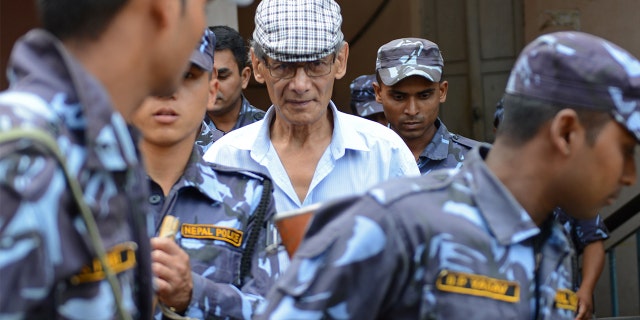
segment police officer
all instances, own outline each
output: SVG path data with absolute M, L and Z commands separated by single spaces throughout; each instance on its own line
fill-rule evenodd
M 166 215 L 178 217 L 180 224 L 176 237 L 152 239 L 152 268 L 155 275 L 159 302 L 164 316 L 173 317 L 250 319 L 252 311 L 263 298 L 280 272 L 277 256 L 266 252 L 266 235 L 274 227 L 268 222 L 275 212 L 269 178 L 258 174 L 208 163 L 202 159 L 202 150 L 194 144 L 198 132 L 207 127 L 203 121 L 209 97 L 215 97 L 217 85 L 211 86 L 214 58 L 215 35 L 207 29 L 201 43 L 191 56 L 191 64 L 180 87 L 170 96 L 149 98 L 133 116 L 133 123 L 142 133 L 141 147 L 149 177 L 151 195 L 148 200 L 154 211 L 157 232 Z
M 376 76 L 372 74 L 370 75 L 363 75 L 359 76 L 352 81 L 350 85 L 350 90 L 351 96 L 350 105 L 354 114 L 379 123 L 383 125 L 387 126 L 387 123 L 382 105 L 376 101 L 375 93 L 373 88 L 373 84 L 376 80 Z
M 265 112 L 253 106 L 243 94 L 242 90 L 246 89 L 252 73 L 248 58 L 248 47 L 243 38 L 236 29 L 226 26 L 214 26 L 208 28 L 216 35 L 217 41 L 215 49 L 216 59 L 214 67 L 216 69 L 219 88 L 216 96 L 209 100 L 205 120 L 212 131 L 214 142 L 229 132 L 260 120 L 264 117 Z
M 36 2 L 44 29 L 32 30 L 16 42 L 9 64 L 11 88 L 0 95 L 0 137 L 12 132 L 30 136 L 0 144 L 0 275 L 0 318 L 21 319 L 65 318 L 72 319 L 150 318 L 152 297 L 149 242 L 146 225 L 147 208 L 142 204 L 149 191 L 142 183 L 145 178 L 126 122 L 148 94 L 166 95 L 178 86 L 189 55 L 205 27 L 204 0 L 187 1 L 178 6 L 173 0 L 145 1 L 138 0 L 112 1 L 43 0 Z
M 394 40 L 380 47 L 378 51 L 376 63 L 376 73 L 378 81 L 373 84 L 377 101 L 383 105 L 385 115 L 390 127 L 399 134 L 414 154 L 421 174 L 425 174 L 435 169 L 460 167 L 468 151 L 479 143 L 460 135 L 450 133 L 438 116 L 441 103 L 446 101 L 448 81 L 442 79 L 444 63 L 438 46 L 431 41 L 417 38 L 404 38 Z
M 605 259 L 604 241 L 609 238 L 609 232 L 599 213 L 592 219 L 577 219 L 570 216 L 563 210 L 559 208 L 554 208 L 553 213 L 555 220 L 563 226 L 565 232 L 568 236 L 576 254 L 582 258 L 582 262 L 579 269 L 577 257 L 574 260 L 573 266 L 574 274 L 574 286 L 578 299 L 578 313 L 575 319 L 591 319 L 594 311 L 593 304 L 593 296 L 596 285 L 604 267 Z M 504 114 L 503 100 L 501 99 L 496 106 L 496 110 L 494 114 L 494 129 L 496 131 L 503 118 Z
M 571 251 L 568 240 L 557 223 L 553 223 L 552 209 L 559 206 L 577 218 L 592 218 L 597 208 L 613 201 L 621 188 L 636 183 L 634 150 L 640 139 L 640 108 L 636 92 L 640 89 L 639 61 L 621 48 L 601 38 L 578 32 L 560 32 L 541 36 L 526 47 L 517 59 L 506 88 L 504 121 L 499 128 L 494 146 L 483 144 L 468 153 L 464 166 L 457 170 L 439 170 L 418 178 L 398 179 L 370 190 L 367 195 L 338 202 L 317 213 L 289 267 L 268 296 L 261 318 L 280 319 L 302 315 L 306 318 L 377 319 L 573 319 L 577 308 L 577 297 L 572 290 Z

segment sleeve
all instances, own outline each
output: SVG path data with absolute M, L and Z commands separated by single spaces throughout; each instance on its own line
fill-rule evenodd
M 255 310 L 260 303 L 264 301 L 264 297 L 281 273 L 282 262 L 277 250 L 268 250 L 269 219 L 275 214 L 275 205 L 272 196 L 265 218 L 265 222 L 260 226 L 262 229 L 252 258 L 251 271 L 245 284 L 241 288 L 229 283 L 225 283 L 214 280 L 213 275 L 216 271 L 215 268 L 210 269 L 211 273 L 201 275 L 196 273 L 192 273 L 194 287 L 191 302 L 186 312 L 185 316 L 202 319 L 216 318 L 231 319 L 251 319 Z M 235 262 L 229 261 L 227 266 L 216 266 L 220 268 L 237 269 L 241 259 L 238 257 Z M 247 235 L 255 225 L 253 225 L 246 231 Z
M 390 178 L 400 177 L 407 176 L 420 176 L 420 172 L 416 161 L 412 153 L 408 147 L 401 141 L 403 143 L 396 148 L 392 148 L 392 155 L 390 167 L 392 171 Z
M 580 253 L 584 248 L 584 247 L 590 243 L 597 241 L 604 240 L 609 238 L 609 233 L 599 213 L 595 218 L 586 220 L 574 220 L 575 225 L 574 225 L 576 236 L 579 242 L 578 248 Z
M 302 243 L 294 256 L 290 266 L 267 295 L 267 303 L 259 309 L 257 319 L 317 319 L 326 318 L 349 319 L 375 319 L 393 301 L 397 299 L 391 292 L 399 292 L 393 288 L 407 280 L 406 259 L 400 258 L 401 250 L 394 235 L 395 227 L 390 226 L 392 212 L 387 212 L 369 197 L 364 196 L 348 209 L 344 211 L 329 207 L 322 211 L 317 212 Z M 326 219 L 321 219 L 326 213 L 336 218 L 325 225 Z

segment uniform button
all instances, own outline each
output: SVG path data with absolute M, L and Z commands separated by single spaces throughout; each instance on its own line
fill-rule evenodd
M 154 205 L 158 204 L 162 201 L 162 197 L 160 195 L 156 194 L 149 196 L 149 203 L 153 204 Z
M 454 134 L 452 138 L 455 140 L 458 140 L 459 138 L 457 134 L 455 136 Z

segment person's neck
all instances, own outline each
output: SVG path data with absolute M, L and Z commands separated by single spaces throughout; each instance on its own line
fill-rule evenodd
M 326 114 L 320 118 L 316 122 L 304 125 L 299 125 L 293 124 L 284 120 L 276 114 L 270 126 L 270 134 L 271 140 L 274 145 L 287 145 L 291 147 L 306 148 L 310 147 L 314 148 L 329 145 L 333 134 L 333 114 L 330 109 L 327 109 Z
M 148 176 L 160 186 L 164 194 L 168 195 L 172 187 L 180 178 L 183 174 L 190 158 L 196 141 L 184 141 L 169 147 L 165 146 L 158 146 L 147 141 L 143 138 L 140 143 L 140 148 L 143 155 L 144 163 Z
M 209 118 L 214 124 L 217 129 L 222 131 L 227 132 L 231 131 L 236 124 L 239 118 L 240 112 L 242 105 L 242 96 L 234 104 L 234 106 L 223 113 L 218 113 L 208 112 L 207 114 Z
M 530 216 L 536 225 L 541 226 L 551 213 L 555 206 L 553 184 L 554 166 L 550 163 L 551 159 L 537 160 L 541 158 L 541 154 L 545 154 L 540 148 L 536 148 L 535 143 L 528 143 L 524 146 L 515 148 L 496 141 L 485 160 L 487 166 L 509 191 Z
M 136 39 L 140 32 L 134 33 L 125 30 L 121 23 L 114 21 L 98 40 L 84 40 L 70 39 L 63 41 L 66 48 L 84 67 L 90 73 L 100 82 L 108 93 L 115 109 L 128 121 L 134 109 L 139 107 L 150 91 L 149 71 L 145 69 L 147 65 L 144 60 L 149 58 L 144 54 L 144 42 Z

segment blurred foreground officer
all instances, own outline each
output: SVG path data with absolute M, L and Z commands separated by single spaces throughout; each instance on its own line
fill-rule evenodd
M 148 98 L 140 109 L 133 115 L 133 122 L 143 135 L 140 145 L 150 179 L 151 195 L 149 202 L 154 210 L 157 232 L 165 215 L 175 216 L 181 222 L 175 240 L 170 237 L 152 239 L 152 268 L 156 278 L 158 296 L 164 315 L 170 318 L 180 315 L 201 319 L 250 319 L 252 312 L 272 285 L 279 271 L 276 255 L 265 254 L 268 221 L 275 212 L 270 180 L 263 176 L 242 170 L 224 167 L 204 162 L 201 149 L 194 145 L 197 134 L 207 125 L 203 123 L 208 98 L 216 96 L 217 85 L 209 86 L 212 79 L 215 36 L 207 29 L 200 46 L 192 53 L 190 66 L 179 89 L 170 96 Z
M 435 43 L 424 39 L 414 38 L 404 38 L 391 41 L 379 48 L 376 63 L 376 73 L 378 80 L 374 85 L 377 101 L 382 104 L 390 127 L 403 139 L 414 155 L 422 175 L 434 170 L 445 168 L 460 168 L 468 150 L 479 144 L 478 142 L 457 134 L 450 133 L 445 125 L 439 118 L 440 105 L 446 101 L 448 89 L 448 81 L 442 79 L 444 62 L 439 49 Z
M 387 125 L 387 121 L 385 117 L 382 105 L 376 101 L 376 96 L 374 91 L 373 84 L 376 80 L 375 75 L 361 75 L 353 80 L 350 85 L 351 100 L 350 103 L 353 113 L 359 116 L 379 123 L 385 126 Z
M 209 161 L 265 173 L 273 178 L 275 189 L 274 194 L 278 211 L 290 210 L 343 196 L 363 193 L 375 184 L 395 177 L 420 174 L 409 150 L 395 133 L 370 121 L 338 111 L 331 99 L 334 81 L 345 76 L 349 49 L 341 30 L 342 18 L 339 5 L 334 0 L 263 0 L 256 10 L 251 56 L 255 80 L 266 85 L 272 103 L 263 120 L 233 131 L 214 143 L 204 157 Z
M 263 318 L 410 319 L 574 319 L 578 298 L 572 290 L 571 260 L 573 253 L 560 225 L 553 223 L 552 209 L 559 206 L 578 218 L 591 218 L 599 207 L 612 202 L 622 188 L 636 182 L 634 150 L 640 138 L 640 108 L 637 93 L 640 88 L 640 62 L 616 45 L 591 35 L 575 32 L 561 32 L 541 36 L 524 49 L 512 70 L 506 89 L 504 122 L 500 124 L 493 147 L 485 144 L 468 152 L 465 164 L 458 170 L 439 170 L 418 178 L 402 179 L 371 189 L 367 195 L 342 201 L 317 212 L 290 266 L 267 297 L 268 305 L 260 309 Z
M 148 94 L 167 95 L 174 91 L 179 84 L 189 56 L 205 27 L 205 0 L 130 0 L 112 1 L 42 0 L 37 2 L 44 29 L 32 30 L 16 43 L 9 64 L 10 90 L 0 95 L 0 135 L 22 128 L 35 136 L 0 145 L 0 318 L 23 319 L 63 318 L 68 319 L 110 319 L 116 317 L 150 319 L 151 314 L 151 271 L 145 200 L 148 195 L 143 172 L 126 122 Z M 44 145 L 49 145 L 51 150 L 59 149 L 62 156 L 59 162 Z M 53 141 L 38 142 L 37 131 Z M 63 168 L 69 171 L 66 178 Z M 72 185 L 79 185 L 73 192 Z

